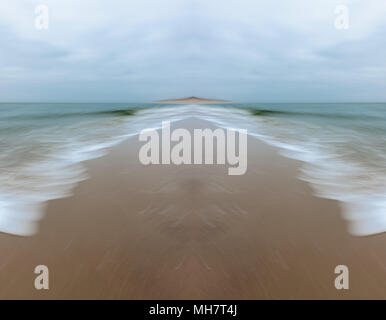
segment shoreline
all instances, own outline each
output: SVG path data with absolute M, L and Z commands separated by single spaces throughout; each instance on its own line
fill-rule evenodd
M 2 259 L 0 278 L 0 298 L 5 299 L 215 299 L 313 299 L 384 298 L 386 281 L 383 277 L 386 241 L 382 235 L 356 239 L 348 234 L 337 201 L 313 197 L 309 184 L 296 178 L 300 162 L 279 155 L 279 150 L 253 137 L 248 136 L 248 172 L 243 176 L 227 176 L 227 166 L 215 165 L 153 165 L 146 167 L 138 162 L 139 143 L 137 136 L 133 136 L 110 149 L 108 154 L 101 158 L 85 161 L 89 178 L 76 186 L 71 197 L 49 201 L 47 205 L 46 216 L 40 223 L 40 231 L 35 237 L 23 238 L 0 234 L 0 252 Z M 34 266 L 46 264 L 50 268 L 51 286 L 49 291 L 38 291 L 33 288 Z M 337 291 L 334 286 L 334 267 L 341 264 L 350 268 L 350 290 Z M 171 125 L 186 128 L 214 127 L 204 120 L 182 120 Z

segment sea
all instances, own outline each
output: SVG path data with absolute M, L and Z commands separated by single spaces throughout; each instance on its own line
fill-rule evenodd
M 135 103 L 0 103 L 0 232 L 23 236 L 34 235 L 38 230 L 39 221 L 43 216 L 47 201 L 70 196 L 77 183 L 88 178 L 84 161 L 105 155 L 109 149 L 146 128 L 160 128 L 162 121 L 168 120 L 172 122 L 193 117 L 204 119 L 225 128 L 247 129 L 249 135 L 278 148 L 283 156 L 298 160 L 301 164 L 298 178 L 308 182 L 316 196 L 339 201 L 344 219 L 348 221 L 348 231 L 354 236 L 364 236 L 386 232 L 386 103 L 236 103 L 201 105 L 178 105 Z

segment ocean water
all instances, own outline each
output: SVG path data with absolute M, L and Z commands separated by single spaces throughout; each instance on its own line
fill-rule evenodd
M 75 185 L 88 177 L 82 161 L 99 157 L 105 154 L 109 148 L 119 143 L 128 137 L 137 133 L 143 128 L 160 126 L 163 117 L 178 120 L 177 116 L 167 108 L 162 108 L 162 119 L 157 117 L 157 113 L 148 111 L 150 104 L 71 104 L 49 103 L 45 104 L 27 103 L 0 103 L 0 232 L 23 236 L 33 235 L 38 229 L 38 222 L 44 214 L 45 205 L 48 200 L 70 196 Z
M 310 183 L 316 196 L 325 198 L 339 200 L 344 218 L 348 221 L 348 229 L 351 234 L 361 236 L 386 232 L 386 103 L 340 103 L 262 104 L 255 104 L 227 105 L 227 112 L 232 113 L 227 115 L 221 109 L 213 110 L 211 115 L 206 119 L 219 123 L 219 125 L 246 128 L 249 134 L 279 148 L 284 156 L 302 161 L 301 173 L 299 178 Z
M 163 120 L 176 121 L 192 117 L 205 119 L 223 127 L 247 129 L 249 134 L 279 148 L 284 156 L 302 161 L 300 178 L 310 183 L 316 196 L 339 200 L 342 208 L 343 218 L 349 222 L 349 232 L 355 235 L 369 235 L 386 231 L 386 104 L 252 104 L 196 105 L 118 104 L 107 103 L 101 104 L 42 104 L 22 103 L 14 104 L 0 103 L 0 232 L 26 236 L 38 232 L 38 222 L 44 214 L 45 205 L 48 200 L 70 196 L 76 183 L 88 178 L 83 161 L 104 155 L 113 146 L 146 128 L 159 128 Z

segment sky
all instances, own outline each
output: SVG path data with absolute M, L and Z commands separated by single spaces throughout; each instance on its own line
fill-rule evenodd
M 227 99 L 243 102 L 386 102 L 386 0 L 162 0 L 0 0 L 0 102 L 136 102 L 190 96 Z M 47 30 L 36 28 L 36 20 L 40 15 L 34 11 L 40 4 L 47 7 L 49 21 Z M 341 16 L 334 11 L 341 4 L 348 9 L 348 29 L 337 29 L 334 22 Z

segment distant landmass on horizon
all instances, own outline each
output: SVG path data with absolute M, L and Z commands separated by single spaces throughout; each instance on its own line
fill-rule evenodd
M 175 99 L 172 99 L 158 100 L 154 102 L 159 103 L 166 103 L 185 104 L 201 104 L 220 103 L 230 103 L 233 101 L 227 100 L 213 99 L 205 98 L 201 98 L 192 96 L 192 97 L 179 98 Z

